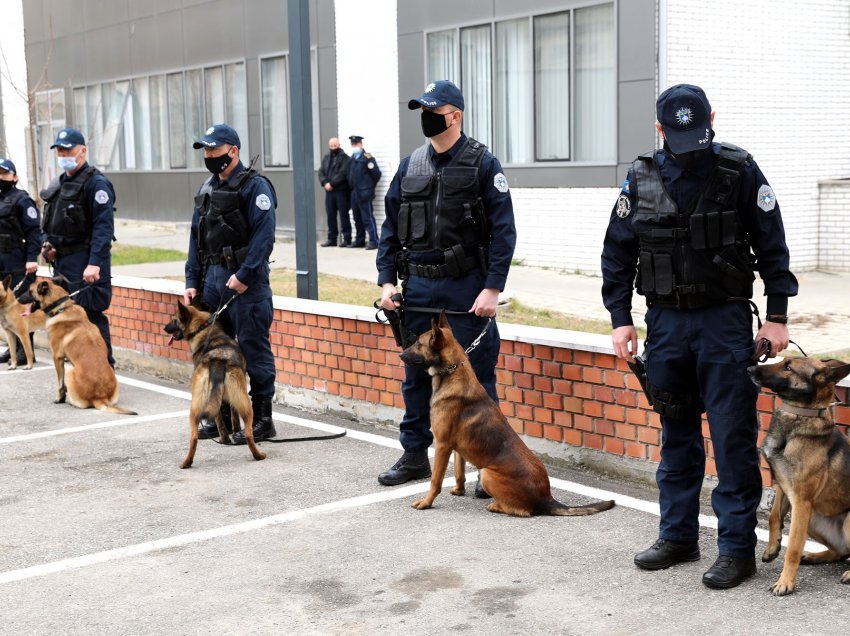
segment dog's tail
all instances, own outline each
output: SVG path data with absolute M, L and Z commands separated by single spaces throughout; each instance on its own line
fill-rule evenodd
M 595 503 L 582 506 L 568 506 L 552 498 L 547 507 L 543 509 L 542 513 L 546 515 L 555 516 L 582 516 L 591 515 L 611 509 L 615 506 L 615 501 L 611 500 L 595 502 Z
M 103 411 L 107 411 L 113 413 L 127 415 L 138 415 L 138 413 L 134 411 L 126 409 L 117 405 L 111 405 L 103 401 L 97 401 L 92 404 L 98 409 Z

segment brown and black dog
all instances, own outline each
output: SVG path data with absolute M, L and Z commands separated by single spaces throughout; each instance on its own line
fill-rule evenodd
M 15 296 L 12 287 L 12 275 L 7 275 L 4 280 L 0 281 L 0 327 L 4 329 L 10 353 L 9 366 L 12 370 L 17 368 L 17 341 L 22 342 L 27 363 L 25 369 L 31 369 L 34 361 L 34 354 L 29 334 L 37 329 L 44 328 L 46 317 L 42 311 L 35 311 L 24 317 L 23 313 L 26 309 L 26 305 L 20 303 Z
M 850 556 L 850 442 L 835 426 L 830 408 L 833 401 L 835 383 L 850 373 L 850 365 L 837 360 L 819 360 L 811 358 L 787 358 L 775 364 L 750 367 L 749 374 L 757 385 L 772 389 L 782 400 L 781 406 L 774 412 L 762 451 L 771 468 L 776 493 L 769 519 L 769 540 L 761 560 L 768 562 L 774 560 L 780 552 L 783 522 L 790 507 L 791 517 L 788 543 L 782 573 L 770 589 L 775 596 L 782 596 L 794 592 L 799 565 L 841 561 Z M 825 545 L 827 550 L 816 553 L 803 553 L 807 535 Z M 842 583 L 850 583 L 850 569 L 839 578 Z
M 32 282 L 28 292 L 20 297 L 19 302 L 33 305 L 32 309 L 42 309 L 46 315 L 46 328 L 58 381 L 58 389 L 55 403 L 63 403 L 67 399 L 74 406 L 80 408 L 94 408 L 119 414 L 134 415 L 138 413 L 117 406 L 119 387 L 113 368 L 108 363 L 106 345 L 97 327 L 90 322 L 84 309 L 73 302 L 66 290 L 49 280 Z M 73 367 L 66 372 L 64 367 L 66 358 Z
M 220 415 L 221 404 L 224 400 L 231 405 L 231 420 L 234 432 L 238 431 L 240 418 L 244 423 L 245 437 L 249 448 L 255 460 L 263 460 L 267 455 L 256 446 L 253 435 L 253 411 L 249 395 L 245 357 L 235 340 L 226 334 L 220 323 L 212 320 L 211 314 L 195 306 L 185 306 L 178 300 L 176 316 L 163 328 L 175 340 L 186 340 L 192 351 L 194 368 L 191 385 L 192 396 L 189 419 L 190 427 L 190 441 L 189 450 L 181 465 L 184 470 L 192 465 L 198 442 L 198 422 L 200 417 L 216 420 L 221 443 L 230 443 L 230 437 Z
M 482 486 L 494 499 L 487 507 L 489 511 L 524 517 L 535 515 L 589 515 L 612 508 L 615 501 L 605 501 L 583 506 L 569 507 L 552 498 L 547 471 L 541 461 L 529 450 L 509 424 L 497 405 L 488 395 L 478 380 L 463 348 L 454 337 L 445 315 L 432 319 L 432 329 L 424 334 L 400 355 L 405 363 L 424 367 L 432 377 L 433 390 L 430 405 L 430 422 L 435 441 L 435 457 L 430 489 L 424 498 L 413 502 L 413 508 L 429 509 L 440 492 L 450 456 L 454 450 L 454 468 L 456 484 L 450 493 L 462 496 L 465 492 L 465 460 L 469 461 L 479 468 Z

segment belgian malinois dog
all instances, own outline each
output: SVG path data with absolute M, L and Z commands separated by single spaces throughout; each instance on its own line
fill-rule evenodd
M 488 395 L 478 380 L 463 348 L 454 337 L 444 313 L 432 319 L 432 329 L 423 334 L 400 355 L 404 362 L 424 367 L 432 377 L 432 395 L 430 403 L 430 422 L 435 441 L 435 457 L 430 489 L 424 498 L 413 502 L 413 508 L 429 509 L 440 492 L 450 456 L 454 450 L 454 469 L 456 484 L 450 493 L 462 496 L 465 492 L 465 460 L 469 461 L 479 468 L 482 486 L 494 499 L 486 508 L 492 512 L 524 517 L 535 515 L 552 515 L 559 516 L 588 515 L 610 509 L 615 505 L 614 501 L 604 501 L 584 506 L 570 507 L 552 498 L 547 471 L 541 461 L 529 450 L 509 424 L 497 405 Z
M 190 429 L 190 439 L 189 450 L 181 465 L 184 470 L 192 465 L 198 442 L 198 422 L 201 417 L 216 421 L 221 443 L 230 443 L 230 436 L 219 413 L 223 401 L 230 403 L 233 432 L 238 431 L 240 418 L 243 422 L 247 444 L 255 460 L 263 460 L 267 455 L 256 446 L 253 435 L 253 411 L 249 395 L 245 357 L 235 340 L 227 335 L 220 323 L 213 320 L 211 314 L 195 306 L 185 306 L 178 300 L 176 316 L 163 329 L 175 340 L 186 340 L 192 350 L 194 369 L 191 382 L 192 397 L 189 417 Z
M 769 519 L 769 540 L 761 560 L 768 562 L 774 560 L 780 552 L 783 522 L 790 507 L 791 515 L 788 545 L 781 574 L 770 590 L 776 596 L 788 595 L 795 590 L 797 573 L 800 564 L 817 564 L 845 560 L 850 554 L 850 442 L 835 426 L 830 407 L 834 399 L 834 384 L 850 373 L 850 365 L 837 360 L 820 360 L 807 358 L 787 358 L 775 364 L 750 367 L 748 371 L 756 385 L 772 389 L 782 400 L 780 407 L 774 412 L 762 451 L 771 469 L 775 484 L 775 497 Z M 827 550 L 815 553 L 803 553 L 807 535 L 826 546 Z M 850 569 L 839 578 L 842 583 L 850 584 Z
M 47 318 L 42 311 L 36 311 L 24 316 L 23 314 L 27 307 L 16 299 L 12 287 L 12 275 L 7 275 L 4 280 L 0 281 L 0 327 L 4 329 L 10 354 L 9 366 L 12 370 L 17 368 L 17 343 L 18 339 L 23 345 L 27 363 L 24 369 L 31 369 L 34 361 L 34 354 L 29 334 L 36 330 L 44 327 Z
M 134 415 L 138 413 L 118 406 L 119 388 L 114 370 L 108 363 L 106 345 L 97 327 L 90 322 L 84 309 L 75 304 L 66 290 L 48 279 L 32 282 L 28 292 L 20 297 L 19 302 L 31 305 L 30 309 L 41 309 L 46 315 L 46 329 L 58 382 L 58 388 L 55 403 L 63 403 L 67 400 L 77 408 L 94 408 L 119 414 Z M 66 358 L 74 367 L 65 372 Z

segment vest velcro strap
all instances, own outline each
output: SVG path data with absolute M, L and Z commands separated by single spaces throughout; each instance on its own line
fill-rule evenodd
M 406 267 L 409 275 L 432 279 L 452 277 L 457 277 L 470 271 L 478 266 L 478 260 L 476 256 L 469 257 L 465 255 L 461 247 L 457 246 L 459 249 L 459 253 L 451 249 L 443 252 L 447 257 L 447 262 L 442 264 L 420 264 L 407 262 Z
M 202 260 L 205 265 L 224 265 L 230 269 L 238 269 L 242 264 L 249 250 L 249 246 L 246 246 L 227 254 L 223 253 L 217 254 L 205 254 Z

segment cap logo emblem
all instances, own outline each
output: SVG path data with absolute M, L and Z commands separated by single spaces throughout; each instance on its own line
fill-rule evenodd
M 676 113 L 675 117 L 678 124 L 683 127 L 687 127 L 693 123 L 693 114 L 690 108 L 686 107 L 681 107 Z
M 215 128 L 216 127 L 212 126 L 211 127 L 207 129 L 205 133 L 206 135 L 210 135 L 214 133 L 215 132 Z
M 436 84 L 432 82 L 433 83 L 429 83 L 425 90 L 425 94 L 430 93 L 436 90 Z
M 58 136 L 59 139 L 63 139 L 67 137 L 68 135 L 69 134 L 65 131 L 61 131 Z

